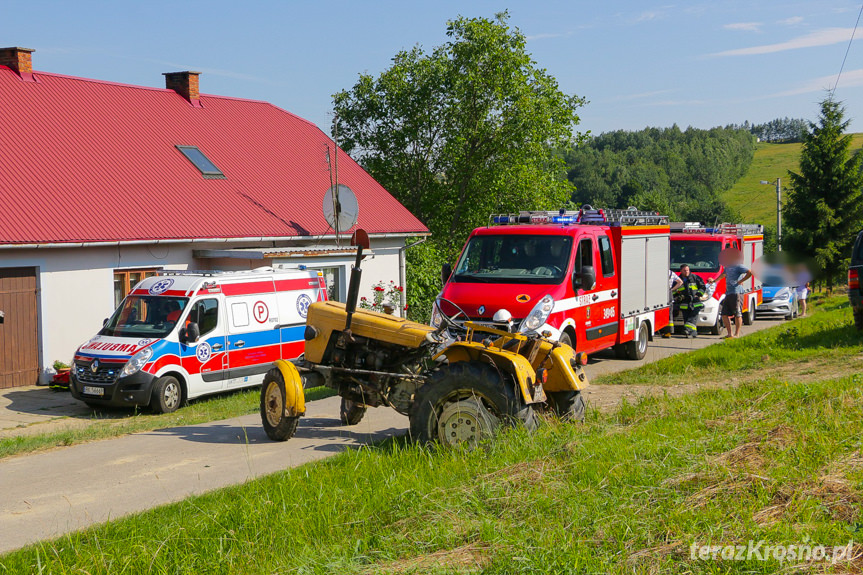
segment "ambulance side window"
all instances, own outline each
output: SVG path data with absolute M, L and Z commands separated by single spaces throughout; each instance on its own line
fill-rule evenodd
M 233 325 L 235 327 L 245 327 L 249 325 L 248 303 L 242 302 L 231 303 L 231 309 Z
M 599 237 L 600 255 L 601 259 L 602 271 L 604 277 L 609 277 L 613 276 L 615 272 L 614 267 L 611 243 L 608 237 L 603 235 Z
M 218 299 L 205 299 L 195 303 L 188 316 L 188 321 L 197 323 L 202 337 L 215 329 L 218 324 Z

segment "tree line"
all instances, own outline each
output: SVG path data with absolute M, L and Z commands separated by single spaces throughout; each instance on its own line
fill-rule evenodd
M 746 129 L 731 127 L 718 127 L 707 130 L 691 128 L 684 130 L 675 125 L 669 128 L 648 128 L 638 131 L 621 130 L 605 133 L 563 150 L 561 154 L 567 166 L 568 180 L 576 187 L 570 200 L 577 205 L 587 203 L 597 207 L 624 208 L 630 206 L 658 211 L 678 220 L 714 222 L 735 220 L 737 215 L 732 213 L 720 197 L 721 192 L 728 190 L 747 170 L 754 156 L 755 140 Z
M 785 143 L 802 142 L 809 129 L 809 124 L 807 120 L 800 118 L 793 118 L 786 117 L 782 118 L 777 118 L 765 123 L 757 124 L 750 124 L 747 120 L 743 124 L 727 126 L 731 128 L 742 129 L 748 131 L 761 141 L 771 143 Z

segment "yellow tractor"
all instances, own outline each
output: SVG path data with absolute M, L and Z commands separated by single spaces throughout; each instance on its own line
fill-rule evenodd
M 517 333 L 468 321 L 460 325 L 454 321 L 462 312 L 447 318 L 436 328 L 391 315 L 356 308 L 364 249 L 369 247 L 368 235 L 359 229 L 351 240 L 357 248 L 356 264 L 352 269 L 347 303 L 319 302 L 309 307 L 305 336 L 305 355 L 292 362 L 280 360 L 266 375 L 261 392 L 260 412 L 264 428 L 269 438 L 282 442 L 292 437 L 305 410 L 304 389 L 323 385 L 335 389 L 342 398 L 341 421 L 348 425 L 359 423 L 368 407 L 388 406 L 409 417 L 411 438 L 422 443 L 437 441 L 446 445 L 464 444 L 472 447 L 494 435 L 501 425 L 523 425 L 532 431 L 537 425 L 536 410 L 548 405 L 563 418 L 579 420 L 584 418 L 584 405 L 580 391 L 589 385 L 582 368 L 587 356 L 537 333 Z M 449 331 L 460 331 L 456 339 Z M 451 301 L 447 307 L 458 309 Z

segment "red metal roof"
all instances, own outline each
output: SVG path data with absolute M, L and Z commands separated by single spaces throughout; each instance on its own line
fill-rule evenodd
M 213 238 L 287 237 L 328 234 L 328 227 L 322 215 L 322 198 L 330 183 L 325 156 L 326 145 L 333 141 L 312 123 L 265 102 L 201 94 L 202 107 L 196 108 L 174 91 L 35 72 L 36 82 L 24 82 L 10 69 L 0 65 L 0 244 L 19 244 Z M 371 234 L 425 232 L 427 228 L 344 152 L 339 151 L 339 181 L 355 191 L 360 205 L 359 225 Z M 226 179 L 206 179 L 174 146 L 195 145 L 225 174 Z

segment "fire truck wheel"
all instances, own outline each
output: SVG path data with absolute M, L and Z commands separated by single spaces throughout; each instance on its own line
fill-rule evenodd
M 546 392 L 549 405 L 560 419 L 566 421 L 584 421 L 585 417 L 585 406 L 583 398 L 580 391 L 561 391 L 557 392 Z
M 341 400 L 340 414 L 340 418 L 343 425 L 357 425 L 361 421 L 365 414 L 367 409 L 365 405 L 347 399 L 343 397 Z
M 538 420 L 533 408 L 523 403 L 512 381 L 504 381 L 498 371 L 486 364 L 477 362 L 458 362 L 443 367 L 434 373 L 430 381 L 420 388 L 416 393 L 409 417 L 411 437 L 419 443 L 426 444 L 437 441 L 446 446 L 462 445 L 472 448 L 494 436 L 501 425 L 514 426 L 520 424 L 532 431 L 538 427 Z
M 720 332 L 723 327 L 722 317 L 721 314 L 717 314 L 716 320 L 713 326 L 710 327 L 710 334 L 716 336 L 720 335 Z
M 751 302 L 750 303 L 749 309 L 743 313 L 742 318 L 742 323 L 748 326 L 753 324 L 754 320 L 754 308 Z
M 567 345 L 575 350 L 575 346 L 573 340 L 573 339 L 569 332 L 564 331 L 560 334 L 559 343 Z
M 637 336 L 637 338 L 625 344 L 627 358 L 631 360 L 640 360 L 645 357 L 648 344 L 649 332 L 648 322 L 644 321 L 639 326 Z
M 260 406 L 261 419 L 266 435 L 273 441 L 285 441 L 291 438 L 296 431 L 300 416 L 287 416 L 285 412 L 286 390 L 284 378 L 278 369 L 271 369 L 266 375 L 261 389 Z
M 159 414 L 175 412 L 183 403 L 184 399 L 184 392 L 181 384 L 174 376 L 164 376 L 153 381 L 153 387 L 150 406 L 153 412 Z

